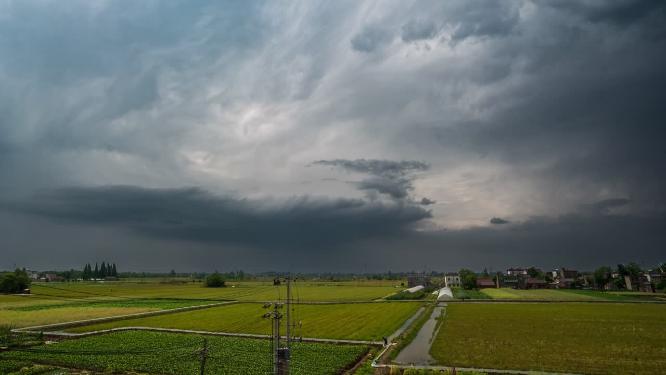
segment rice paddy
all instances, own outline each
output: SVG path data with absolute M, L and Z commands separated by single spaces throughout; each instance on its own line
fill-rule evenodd
M 302 323 L 301 328 L 296 329 L 296 334 L 305 337 L 380 341 L 382 337 L 390 335 L 423 304 L 416 302 L 385 302 L 379 303 L 334 304 L 326 305 L 297 305 L 294 311 L 294 321 Z M 148 327 L 171 328 L 204 331 L 260 334 L 270 334 L 270 322 L 262 317 L 266 310 L 260 304 L 250 303 L 240 303 L 232 305 L 158 316 L 123 320 L 71 328 L 68 332 L 84 332 L 121 327 Z
M 444 322 L 431 348 L 431 355 L 442 365 L 465 367 L 583 373 L 590 374 L 625 373 L 660 374 L 666 366 L 666 304 L 617 304 L 599 303 L 591 304 L 569 303 L 522 304 L 518 303 L 493 303 L 489 304 L 449 304 Z

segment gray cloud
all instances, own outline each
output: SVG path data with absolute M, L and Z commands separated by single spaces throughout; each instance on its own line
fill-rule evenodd
M 423 197 L 419 203 L 422 205 L 431 205 L 436 203 L 437 202 L 426 197 Z
M 490 223 L 493 224 L 498 225 L 507 224 L 511 222 L 509 221 L 498 217 L 494 217 L 490 219 Z
M 413 173 L 428 170 L 429 166 L 427 163 L 419 161 L 401 161 L 358 159 L 354 160 L 338 159 L 333 160 L 320 160 L 311 164 L 316 165 L 320 165 L 340 168 L 347 171 L 367 174 L 373 177 L 360 181 L 355 185 L 361 190 L 365 190 L 389 196 L 395 199 L 404 199 L 408 197 L 409 192 L 413 189 L 412 182 L 414 178 Z
M 409 21 L 403 25 L 402 30 L 401 37 L 404 42 L 408 42 L 433 38 L 436 34 L 438 30 L 435 24 L 432 20 L 415 19 Z
M 384 45 L 390 43 L 393 38 L 392 34 L 388 30 L 374 26 L 367 26 L 350 40 L 351 46 L 354 50 L 367 53 L 372 52 Z
M 319 248 L 327 248 L 352 241 L 375 236 L 393 236 L 411 230 L 414 224 L 431 216 L 429 212 L 415 205 L 395 204 L 391 205 L 355 199 L 318 199 L 306 197 L 295 197 L 283 202 L 262 202 L 216 196 L 197 188 L 177 189 L 151 189 L 129 186 L 109 186 L 92 188 L 65 188 L 41 193 L 25 201 L 5 202 L 3 208 L 16 212 L 49 218 L 56 221 L 97 225 L 110 225 L 131 230 L 144 235 L 206 242 L 235 243 L 247 246 L 315 246 Z
M 251 263 L 257 252 L 298 243 L 298 234 L 286 227 L 283 235 L 269 231 L 280 210 L 302 213 L 326 222 L 335 211 L 344 244 L 335 251 L 371 254 L 386 261 L 392 247 L 396 258 L 422 246 L 424 253 L 449 258 L 504 261 L 499 252 L 491 254 L 493 239 L 515 250 L 511 257 L 547 261 L 557 258 L 604 259 L 603 245 L 613 245 L 612 256 L 621 254 L 620 247 L 633 254 L 632 240 L 642 235 L 640 256 L 657 256 L 652 249 L 664 246 L 657 219 L 666 212 L 663 91 L 666 79 L 666 14 L 663 1 L 434 1 L 373 3 L 351 1 L 305 2 L 289 8 L 266 2 L 242 2 L 227 6 L 207 0 L 176 3 L 150 2 L 0 2 L 0 193 L 5 201 L 22 205 L 2 213 L 0 242 L 19 259 L 59 259 L 50 255 L 91 249 L 94 239 L 81 246 L 71 239 L 94 232 L 102 239 L 111 226 L 116 246 L 138 256 L 147 241 L 155 248 L 169 247 L 174 260 L 181 240 L 198 249 L 201 259 L 218 251 Z M 97 202 L 104 196 L 165 196 L 198 208 L 194 214 L 181 207 L 173 210 L 186 218 L 182 225 L 163 223 L 158 208 L 138 205 L 146 216 L 107 222 L 71 211 L 85 195 L 67 199 L 60 186 L 130 185 L 137 191 L 95 192 Z M 232 233 L 204 223 L 220 220 L 201 203 L 208 202 L 221 214 L 235 207 L 244 223 L 258 222 L 270 241 L 251 241 L 249 232 Z M 382 223 L 381 210 L 404 218 L 393 227 L 405 241 L 382 243 L 373 225 L 359 225 L 349 213 L 357 209 L 366 222 Z M 512 225 L 494 226 L 487 220 L 497 213 L 511 217 Z M 325 234 L 301 240 L 322 245 L 339 242 Z M 48 227 L 51 241 L 35 239 L 28 231 Z M 168 189 L 175 186 L 198 186 L 202 194 Z M 332 168 L 303 168 L 313 160 Z M 26 204 L 39 189 L 50 193 L 37 196 L 33 206 Z M 358 232 L 345 229 L 345 220 L 358 225 Z M 579 243 L 591 251 L 567 252 Z M 324 260 L 332 265 L 344 262 L 337 256 Z M 538 238 L 558 244 L 540 248 Z M 614 230 L 612 243 L 600 228 Z

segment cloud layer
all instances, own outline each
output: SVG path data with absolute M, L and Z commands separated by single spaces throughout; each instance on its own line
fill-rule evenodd
M 634 228 L 622 238 L 633 239 L 637 225 L 651 219 L 649 229 L 666 213 L 663 90 L 666 82 L 666 6 L 660 1 L 627 0 L 603 2 L 369 1 L 295 2 L 288 5 L 263 2 L 225 4 L 204 0 L 180 3 L 78 1 L 0 2 L 0 188 L 0 231 L 13 234 L 0 240 L 9 254 L 0 268 L 90 247 L 68 241 L 78 235 L 125 229 L 115 240 L 116 248 L 138 249 L 126 259 L 188 240 L 207 257 L 234 253 L 238 262 L 256 260 L 254 253 L 279 248 L 325 248 L 332 253 L 380 254 L 389 247 L 377 238 L 393 234 L 405 240 L 393 251 L 409 257 L 420 246 L 454 256 L 467 246 L 469 259 L 480 259 L 490 251 L 464 232 L 498 240 L 497 253 L 509 246 L 525 249 L 545 226 L 527 225 L 539 218 L 566 228 L 561 218 L 574 218 L 585 233 L 562 231 L 562 242 L 583 248 L 594 242 L 605 243 L 602 228 L 617 218 L 616 227 Z M 664 242 L 660 235 L 643 232 L 643 247 L 626 252 L 649 260 Z M 20 233 L 17 222 L 28 228 L 41 228 L 68 245 L 60 247 Z M 534 250 L 534 262 L 550 263 L 554 251 Z M 603 261 L 606 254 L 601 250 L 588 256 Z

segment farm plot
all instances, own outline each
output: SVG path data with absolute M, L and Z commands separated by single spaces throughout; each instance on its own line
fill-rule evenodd
M 113 373 L 120 372 L 132 372 L 170 374 L 190 374 L 199 373 L 199 350 L 203 345 L 203 337 L 195 335 L 147 332 L 119 332 L 110 334 L 65 341 L 51 345 L 37 347 L 21 351 L 8 351 L 0 354 L 0 362 L 11 361 L 22 363 L 28 362 Z M 209 354 L 206 364 L 206 374 L 263 374 L 271 372 L 270 340 L 223 337 L 207 337 Z M 350 345 L 335 345 L 312 343 L 294 343 L 292 349 L 291 374 L 328 374 L 339 373 L 362 357 L 368 350 L 366 346 Z
M 80 299 L 93 298 L 129 298 L 134 299 L 145 298 L 194 299 L 264 301 L 274 300 L 286 294 L 286 286 L 274 287 L 272 282 L 232 282 L 225 288 L 204 288 L 201 283 L 165 283 L 154 281 L 149 282 L 115 282 L 99 283 L 89 282 L 48 284 L 40 283 L 33 284 L 32 289 L 35 299 L 41 298 L 58 300 L 63 299 L 73 303 Z M 294 283 L 294 296 L 303 301 L 368 301 L 385 297 L 395 292 L 397 281 L 392 283 L 368 281 L 342 282 L 318 282 L 304 281 Z
M 448 304 L 446 317 L 431 349 L 431 354 L 440 364 L 453 366 L 598 374 L 615 373 L 661 373 L 666 366 L 666 305 L 654 304 L 610 304 L 546 303 L 542 304 L 495 303 L 491 304 Z
M 296 329 L 295 334 L 306 337 L 365 340 L 378 340 L 392 333 L 423 304 L 416 302 L 382 302 L 376 303 L 314 305 L 297 305 L 294 314 L 294 322 L 302 322 L 302 329 Z M 201 310 L 150 317 L 124 320 L 73 328 L 68 332 L 85 332 L 111 328 L 135 326 L 185 329 L 192 330 L 260 334 L 270 334 L 270 322 L 261 317 L 265 312 L 261 304 L 251 303 L 241 303 L 228 306 L 210 308 Z
M 4 307 L 0 308 L 0 325 L 10 325 L 18 328 L 23 327 L 97 318 L 176 308 L 210 303 L 209 301 L 189 300 L 111 300 L 104 301 L 94 300 L 87 302 L 80 301 L 70 303 L 32 304 Z
M 564 290 L 544 289 L 524 290 L 505 288 L 496 289 L 494 288 L 488 288 L 484 289 L 481 289 L 481 292 L 494 299 L 504 299 L 547 300 L 568 301 L 591 300 L 604 300 L 602 296 L 590 294 L 574 293 Z

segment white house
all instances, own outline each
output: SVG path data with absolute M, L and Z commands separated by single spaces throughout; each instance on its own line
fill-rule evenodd
M 449 288 L 454 287 L 460 287 L 461 285 L 460 276 L 456 273 L 447 273 L 446 275 L 445 273 L 444 281 L 445 287 Z

